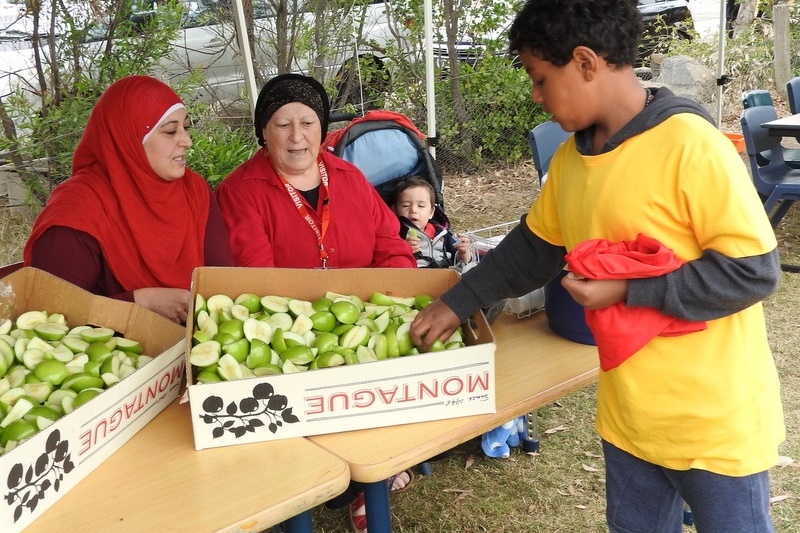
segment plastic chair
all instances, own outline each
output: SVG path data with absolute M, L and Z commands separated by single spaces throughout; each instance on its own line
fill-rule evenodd
M 547 121 L 536 126 L 530 131 L 528 135 L 533 157 L 534 166 L 539 176 L 540 182 L 547 171 L 552 157 L 558 146 L 564 142 L 570 134 L 562 129 L 558 123 L 551 121 Z
M 789 106 L 792 114 L 796 114 L 800 113 L 800 76 L 790 79 L 787 83 L 787 89 Z
M 758 89 L 746 91 L 742 93 L 742 104 L 745 109 L 760 106 L 770 106 L 774 107 L 772 98 L 770 92 L 765 90 Z M 789 166 L 793 168 L 800 168 L 800 149 L 784 149 L 784 159 Z M 768 164 L 770 156 L 769 149 L 756 155 L 759 163 L 761 166 Z M 800 77 L 798 77 L 798 86 L 797 88 L 800 92 Z
M 796 199 L 800 201 L 800 169 L 790 167 L 784 159 L 784 148 L 780 145 L 780 137 L 771 137 L 761 124 L 778 118 L 774 106 L 757 106 L 744 109 L 740 119 L 754 184 L 763 201 L 764 207 L 770 218 L 771 226 L 776 227 Z M 766 164 L 759 162 L 758 154 L 770 150 L 770 159 Z
M 773 106 L 773 101 L 771 95 L 767 90 L 756 89 L 743 92 L 742 95 L 742 103 L 744 108 L 747 108 L 765 105 Z

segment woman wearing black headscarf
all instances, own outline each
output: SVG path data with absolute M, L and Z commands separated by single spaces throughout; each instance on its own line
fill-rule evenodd
M 295 74 L 284 74 L 271 79 L 262 89 L 257 100 L 254 122 L 256 135 L 262 148 L 227 177 L 216 189 L 216 195 L 229 231 L 236 266 L 303 268 L 414 267 L 416 263 L 409 247 L 399 236 L 399 222 L 372 186 L 355 166 L 319 148 L 327 132 L 329 109 L 328 97 L 322 85 L 312 78 Z

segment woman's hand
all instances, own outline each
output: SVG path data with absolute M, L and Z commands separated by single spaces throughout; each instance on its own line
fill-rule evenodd
M 461 324 L 461 322 L 457 315 L 441 300 L 437 299 L 419 312 L 412 323 L 410 330 L 412 341 L 415 345 L 423 347 L 423 351 L 428 351 L 437 338 L 443 342 L 448 339 Z
M 588 309 L 593 310 L 601 309 L 618 303 L 626 301 L 628 284 L 627 280 L 595 280 L 582 277 L 571 272 L 564 276 L 561 281 L 562 285 L 570 294 L 576 302 Z
M 133 290 L 134 302 L 155 312 L 179 324 L 185 324 L 188 314 L 190 304 L 191 294 L 187 289 L 170 288 L 153 287 Z

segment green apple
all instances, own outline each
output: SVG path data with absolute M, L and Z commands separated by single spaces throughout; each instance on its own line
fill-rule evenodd
M 307 315 L 301 314 L 297 315 L 289 331 L 302 335 L 314 328 L 314 321 Z
M 446 350 L 452 350 L 462 348 L 466 346 L 464 342 L 458 341 L 453 341 L 452 342 L 448 342 L 445 346 Z
M 22 394 L 14 403 L 8 412 L 0 423 L 0 427 L 3 428 L 7 427 L 16 420 L 22 419 L 24 415 L 28 413 L 34 406 L 39 405 L 39 402 L 35 399 Z
M 197 315 L 201 311 L 207 311 L 207 307 L 205 298 L 200 294 L 195 294 L 194 310 L 194 314 Z
M 51 383 L 44 381 L 39 382 L 31 382 L 23 384 L 22 387 L 25 391 L 26 395 L 35 399 L 39 403 L 44 402 L 48 397 L 50 393 L 54 390 L 55 386 Z
M 286 350 L 287 346 L 284 340 L 284 332 L 282 328 L 276 328 L 273 332 L 271 343 L 271 348 L 279 354 Z
M 361 312 L 358 306 L 349 300 L 337 300 L 331 305 L 330 310 L 341 323 L 346 324 L 354 324 L 360 317 Z
M 230 334 L 226 333 L 218 333 L 212 337 L 212 340 L 218 342 L 222 346 L 229 343 L 233 342 L 236 340 L 234 336 Z
M 63 344 L 59 344 L 53 348 L 49 353 L 53 358 L 65 363 L 71 362 L 76 356 L 68 347 Z M 88 355 L 87 358 L 88 361 Z
M 272 350 L 269 345 L 258 339 L 256 339 L 250 343 L 250 351 L 246 357 L 245 364 L 251 369 L 268 364 L 272 363 Z
M 374 320 L 373 320 L 369 318 L 360 318 L 360 319 L 356 321 L 355 325 L 361 325 L 365 326 L 372 332 L 377 332 L 378 328 L 375 324 Z
M 243 321 L 250 318 L 250 312 L 248 308 L 240 304 L 234 304 L 231 309 L 231 314 L 233 318 Z
M 62 344 L 71 350 L 74 354 L 85 353 L 86 348 L 91 344 L 78 336 L 67 335 L 61 340 Z
M 338 345 L 338 336 L 332 333 L 328 332 L 324 332 L 317 335 L 312 346 L 318 349 L 318 353 L 324 353 L 328 351 L 332 348 Z
M 331 333 L 335 334 L 338 338 L 339 337 L 354 327 L 354 324 L 340 324 L 334 328 Z
M 262 309 L 261 299 L 258 295 L 251 293 L 242 293 L 234 299 L 234 304 L 242 305 L 247 309 L 249 313 L 259 313 Z
M 78 366 L 70 364 L 65 366 L 70 370 L 72 367 L 80 369 L 75 372 L 70 373 L 85 372 L 94 376 L 100 377 L 101 373 L 101 368 L 104 362 L 96 361 L 86 361 L 82 368 Z
M 414 346 L 410 334 L 410 330 L 411 322 L 406 322 L 397 327 L 396 333 L 396 339 L 397 339 L 399 355 L 409 355 Z
M 383 306 L 389 306 L 394 305 L 395 301 L 387 295 L 379 292 L 373 292 L 369 297 L 368 301 L 373 304 Z
M 373 349 L 378 360 L 382 360 L 388 358 L 388 341 L 386 335 L 379 333 L 373 333 L 370 338 L 367 344 L 369 348 Z
M 34 348 L 30 348 L 25 350 L 23 354 L 22 361 L 26 368 L 32 370 L 37 364 L 45 359 L 45 352 L 39 349 Z
M 14 325 L 11 319 L 7 318 L 0 318 L 0 335 L 7 335 L 11 330 Z
M 201 330 L 195 330 L 192 336 L 192 344 L 193 346 L 213 339 L 206 333 Z
M 297 346 L 300 345 L 305 346 L 309 346 L 304 336 L 295 332 L 291 331 L 283 331 L 283 339 L 287 347 Z
M 36 418 L 42 417 L 52 421 L 55 421 L 61 418 L 61 414 L 53 408 L 43 405 L 35 405 L 22 417 L 26 420 L 32 423 L 36 423 Z
M 289 360 L 287 360 L 282 363 L 282 370 L 284 374 L 298 373 L 301 372 L 309 370 L 305 365 L 298 365 Z
M 55 359 L 50 359 L 39 362 L 33 369 L 33 374 L 40 379 L 51 383 L 55 385 L 60 385 L 70 374 L 69 370 L 67 369 L 66 364 Z
M 374 350 L 366 346 L 359 346 L 356 350 L 356 356 L 359 363 L 365 363 L 374 362 L 378 360 Z
M 111 387 L 122 380 L 118 375 L 110 372 L 106 373 L 101 373 L 100 377 L 103 381 L 106 387 Z
M 249 318 L 243 322 L 243 333 L 245 338 L 250 341 L 259 340 L 268 344 L 271 340 L 273 332 L 273 328 L 269 323 L 253 318 Z
M 440 339 L 436 339 L 432 344 L 429 350 L 431 352 L 437 352 L 446 350 L 446 346 Z
M 389 310 L 387 310 L 377 316 L 374 320 L 375 330 L 379 333 L 384 333 L 388 326 L 391 319 Z

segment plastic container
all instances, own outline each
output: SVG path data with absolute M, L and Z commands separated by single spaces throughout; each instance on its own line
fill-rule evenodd
M 729 138 L 734 145 L 737 150 L 739 154 L 744 153 L 746 148 L 743 134 L 731 133 L 724 133 L 725 136 Z
M 496 246 L 508 232 L 517 225 L 519 221 L 512 221 L 472 231 L 466 232 L 473 244 L 473 249 L 478 261 L 490 250 Z M 507 299 L 503 310 L 508 313 L 514 314 L 519 318 L 524 318 L 545 309 L 545 289 L 542 287 L 520 297 Z

